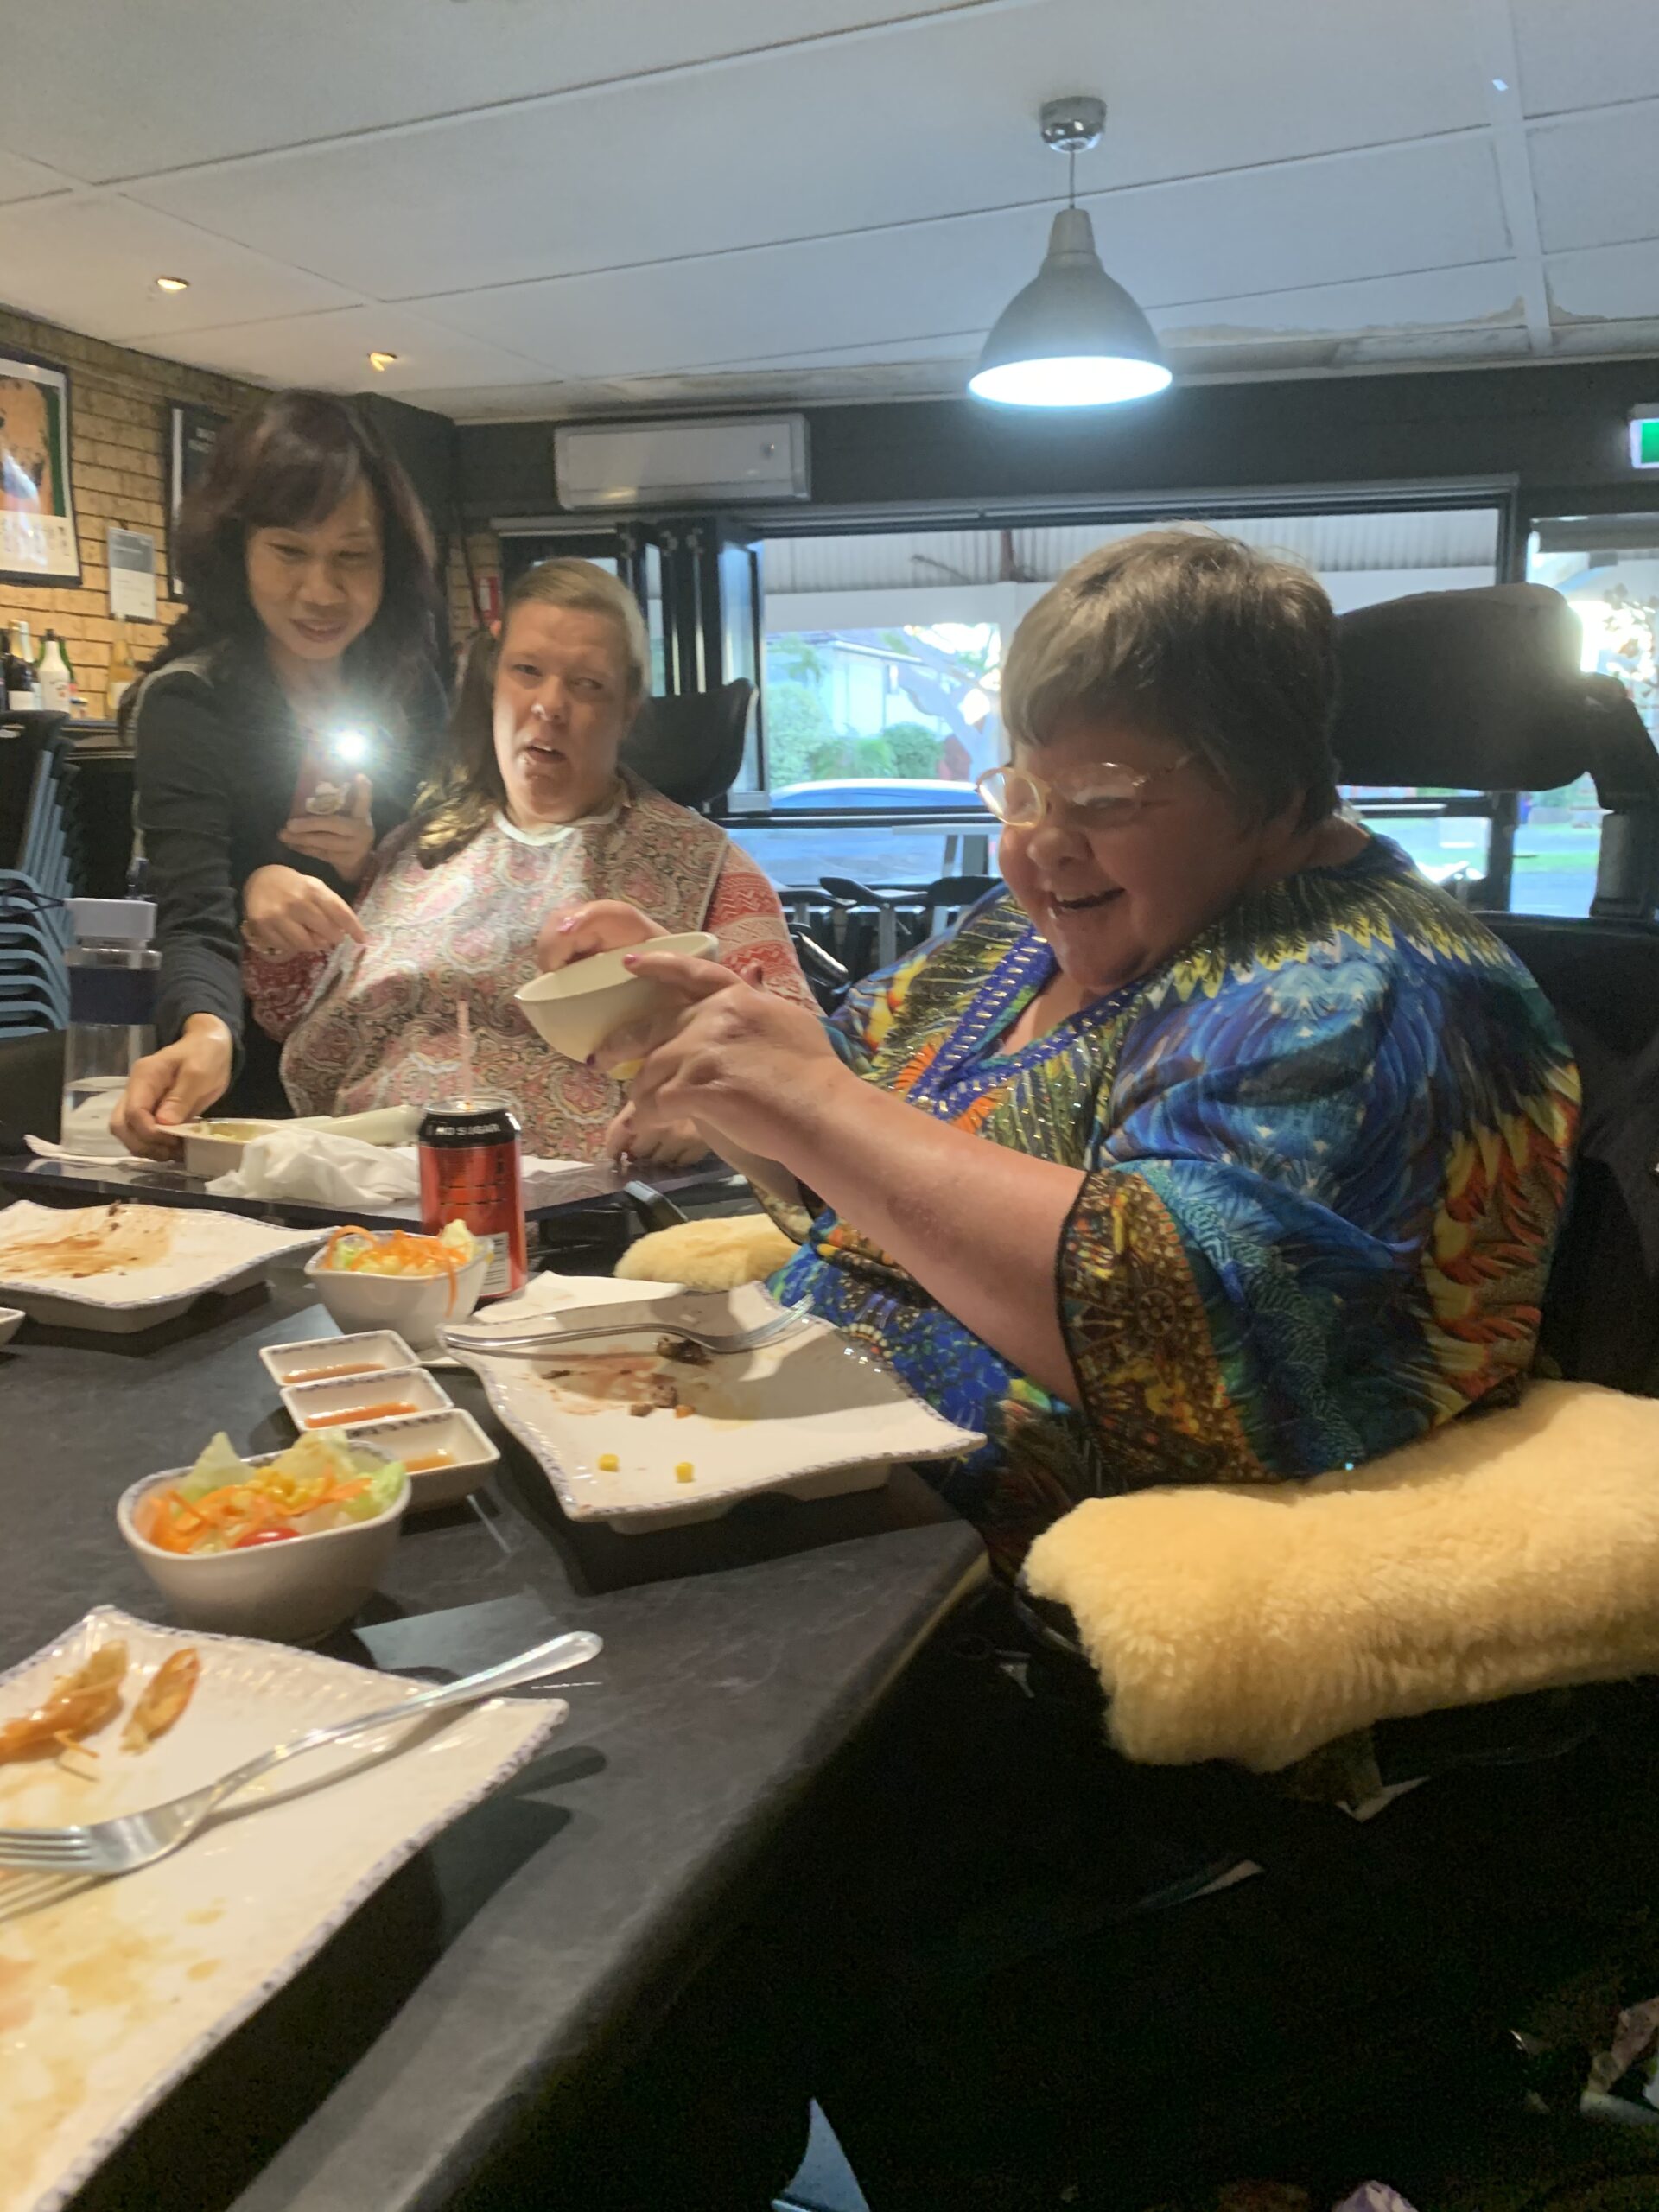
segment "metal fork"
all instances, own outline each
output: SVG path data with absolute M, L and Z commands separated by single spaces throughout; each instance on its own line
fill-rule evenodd
M 446 1350 L 460 1354 L 526 1357 L 561 1352 L 572 1344 L 610 1337 L 661 1334 L 688 1341 L 713 1354 L 742 1353 L 771 1344 L 812 1319 L 810 1306 L 804 1301 L 747 1329 L 721 1332 L 690 1326 L 666 1309 L 632 1308 L 632 1319 L 592 1323 L 578 1319 L 574 1325 L 555 1325 L 531 1331 L 469 1331 L 463 1327 L 441 1327 L 438 1334 Z M 556 1324 L 560 1317 L 550 1314 L 550 1320 Z M 626 1307 L 599 1311 L 629 1311 Z
M 448 1708 L 479 1702 L 500 1692 L 589 1662 L 602 1649 L 602 1639 L 588 1631 L 566 1633 L 512 1660 L 363 1716 L 309 1732 L 276 1746 L 203 1787 L 151 1809 L 85 1826 L 0 1830 L 0 1865 L 29 1868 L 40 1872 L 106 1876 L 125 1873 L 165 1856 L 183 1845 L 225 1798 L 296 1756 Z

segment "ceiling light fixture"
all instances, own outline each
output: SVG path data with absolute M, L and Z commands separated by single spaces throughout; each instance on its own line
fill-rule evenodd
M 175 276 L 160 276 L 155 280 L 157 288 L 169 294 L 181 293 L 188 289 L 188 280 Z
M 397 363 L 398 356 L 392 353 L 381 351 L 371 351 L 367 356 L 370 365 L 378 372 L 383 372 Z
M 1173 379 L 1151 325 L 1131 296 L 1106 273 L 1100 261 L 1089 215 L 1075 204 L 1075 156 L 1097 144 L 1105 124 L 1105 104 L 1094 96 L 1073 96 L 1045 103 L 1039 114 L 1044 142 L 1070 158 L 1071 186 L 1068 204 L 1054 219 L 1046 257 L 1037 276 L 1005 308 L 990 332 L 968 389 L 982 398 L 1014 406 L 1092 407 L 1149 396 L 1166 388 Z

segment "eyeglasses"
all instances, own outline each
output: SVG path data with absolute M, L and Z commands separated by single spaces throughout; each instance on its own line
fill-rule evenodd
M 1190 763 L 1190 753 L 1152 771 L 1137 771 L 1113 762 L 1095 763 L 1050 781 L 1011 763 L 992 768 L 978 777 L 976 786 L 990 811 L 1007 827 L 1036 827 L 1058 803 L 1083 817 L 1087 825 L 1097 828 L 1122 826 L 1135 820 L 1142 810 L 1147 787 Z

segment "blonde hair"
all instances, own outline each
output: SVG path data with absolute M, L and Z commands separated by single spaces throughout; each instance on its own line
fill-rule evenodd
M 1070 715 L 1120 716 L 1185 746 L 1249 815 L 1266 821 L 1297 804 L 1304 827 L 1328 816 L 1339 802 L 1329 735 L 1337 693 L 1335 617 L 1327 594 L 1310 571 L 1212 531 L 1187 527 L 1150 531 L 1103 545 L 1067 570 L 1020 622 L 1003 664 L 1001 700 L 1004 726 L 1012 741 L 1040 747 Z
M 608 618 L 617 631 L 625 667 L 626 699 L 631 716 L 648 688 L 651 669 L 649 634 L 638 601 L 622 582 L 591 563 L 576 558 L 556 558 L 539 563 L 521 575 L 505 594 L 499 639 L 487 632 L 476 632 L 467 648 L 445 747 L 446 766 L 423 787 L 411 810 L 410 822 L 421 864 L 429 869 L 465 849 L 507 803 L 494 745 L 493 694 L 500 645 L 517 608 L 533 602 Z

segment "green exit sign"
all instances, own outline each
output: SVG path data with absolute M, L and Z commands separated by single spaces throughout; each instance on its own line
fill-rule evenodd
M 1643 469 L 1659 469 L 1659 408 L 1651 412 L 1644 412 L 1632 416 L 1630 422 L 1630 444 L 1632 467 Z

